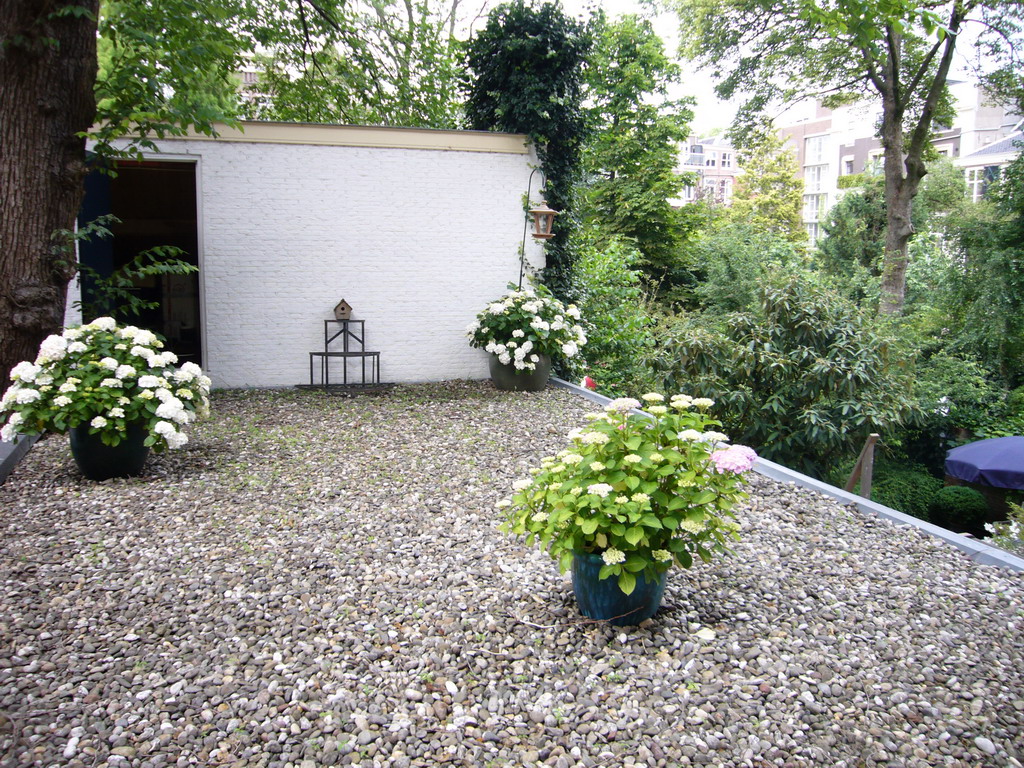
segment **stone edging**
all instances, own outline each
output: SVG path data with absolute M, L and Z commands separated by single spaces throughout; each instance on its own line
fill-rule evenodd
M 971 559 L 980 564 L 1002 566 L 1018 572 L 1024 572 L 1024 559 L 975 539 L 951 532 L 933 524 L 853 494 L 770 461 L 758 458 L 754 468 L 761 475 L 783 482 L 791 483 L 829 496 L 844 504 L 852 505 L 862 512 L 889 520 L 899 525 L 907 525 L 915 527 L 927 534 L 938 538 L 966 553 Z M 603 406 L 610 402 L 610 398 L 552 376 L 549 382 Z
M 4 483 L 6 479 L 16 466 L 38 439 L 38 435 L 19 436 L 14 443 L 0 442 L 0 484 Z

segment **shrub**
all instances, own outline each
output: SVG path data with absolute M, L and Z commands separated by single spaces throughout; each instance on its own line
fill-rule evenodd
M 984 525 L 989 513 L 987 501 L 979 491 L 965 486 L 948 486 L 941 489 L 936 495 L 928 511 L 933 523 L 957 532 L 968 532 L 979 537 L 984 534 Z
M 921 468 L 895 467 L 886 470 L 877 477 L 872 488 L 872 500 L 884 505 L 924 520 L 930 520 L 929 510 L 936 496 L 942 490 L 942 481 L 929 474 Z
M 993 523 L 985 526 L 987 531 L 993 535 L 987 540 L 987 542 L 1014 554 L 1024 556 L 1024 508 L 1019 504 L 1010 503 L 1009 520 Z
M 613 397 L 638 394 L 652 389 L 651 359 L 653 346 L 652 320 L 648 312 L 648 298 L 641 281 L 641 273 L 635 268 L 641 257 L 638 250 L 617 237 L 604 238 L 592 230 L 583 239 L 579 260 L 574 271 L 575 292 L 579 299 L 580 310 L 588 325 L 588 342 L 583 354 L 587 365 L 585 373 L 594 379 L 600 392 Z

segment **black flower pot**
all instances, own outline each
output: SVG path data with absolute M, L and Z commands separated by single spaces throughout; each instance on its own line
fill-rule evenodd
M 502 364 L 497 355 L 491 354 L 489 361 L 489 368 L 492 381 L 497 389 L 507 391 L 540 391 L 544 389 L 550 377 L 551 365 L 551 358 L 546 355 L 538 355 L 539 359 L 534 370 L 517 370 L 513 364 Z
M 125 436 L 115 447 L 103 444 L 100 434 L 90 434 L 88 423 L 69 429 L 71 453 L 81 472 L 89 479 L 99 481 L 134 476 L 141 473 L 150 450 L 144 443 L 149 433 L 147 429 L 141 426 L 133 425 L 128 427 Z

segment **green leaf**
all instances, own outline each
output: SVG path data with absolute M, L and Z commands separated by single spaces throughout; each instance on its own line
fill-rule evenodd
M 627 571 L 623 571 L 619 576 L 618 583 L 619 588 L 625 595 L 629 595 L 634 591 L 636 583 L 636 577 L 631 573 Z
M 580 529 L 584 534 L 589 535 L 593 534 L 599 527 L 599 521 L 595 516 L 584 520 L 580 526 Z
M 639 527 L 632 527 L 627 530 L 625 534 L 625 538 L 630 544 L 634 546 L 643 539 L 644 535 L 643 529 Z

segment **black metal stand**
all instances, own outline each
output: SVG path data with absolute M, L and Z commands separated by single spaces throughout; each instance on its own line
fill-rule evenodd
M 310 386 L 316 386 L 314 372 L 314 358 L 320 358 L 320 386 L 326 389 L 330 386 L 330 362 L 332 358 L 340 358 L 343 365 L 343 386 L 349 386 L 348 361 L 357 357 L 360 361 L 361 378 L 359 386 L 366 386 L 380 383 L 380 351 L 365 351 L 365 320 L 324 320 L 324 347 L 322 352 L 310 352 Z M 342 341 L 342 351 L 332 351 L 329 346 L 340 337 Z M 331 334 L 331 324 L 340 325 L 340 329 Z M 367 359 L 370 364 L 370 378 L 367 382 Z

